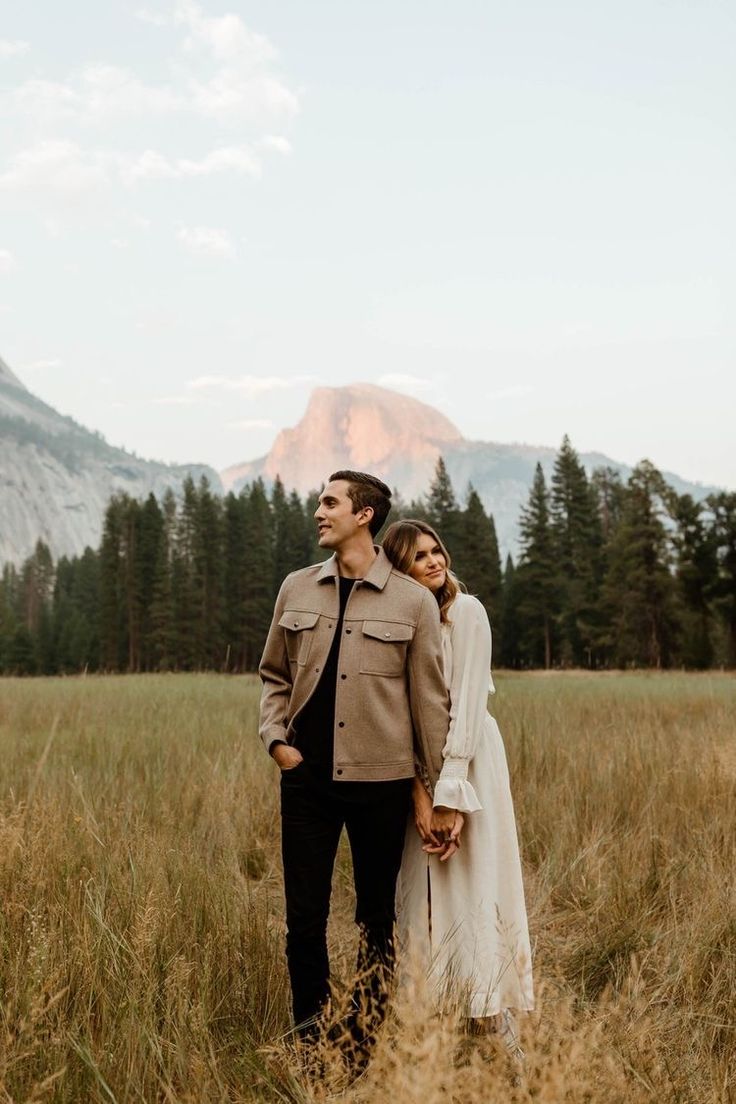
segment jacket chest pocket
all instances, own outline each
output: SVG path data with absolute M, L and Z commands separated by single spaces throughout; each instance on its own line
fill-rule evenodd
M 286 642 L 287 655 L 290 662 L 303 666 L 307 663 L 315 634 L 316 625 L 319 619 L 319 613 L 294 610 L 286 610 L 279 620 L 279 626 L 283 628 Z
M 363 624 L 360 665 L 360 673 L 397 677 L 402 675 L 405 670 L 407 647 L 414 634 L 414 626 L 405 623 L 365 620 Z

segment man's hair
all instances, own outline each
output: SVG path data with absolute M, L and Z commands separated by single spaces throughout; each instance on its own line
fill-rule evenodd
M 353 513 L 357 513 L 361 509 L 370 506 L 373 510 L 373 516 L 369 524 L 369 532 L 375 537 L 385 522 L 391 507 L 391 491 L 385 483 L 376 477 L 367 473 L 349 470 L 341 470 L 332 474 L 329 478 L 329 482 L 340 480 L 348 483 L 348 495 L 353 504 Z

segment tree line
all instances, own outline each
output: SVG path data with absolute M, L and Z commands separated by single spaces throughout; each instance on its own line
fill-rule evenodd
M 441 458 L 427 494 L 406 504 L 397 494 L 388 521 L 407 516 L 422 517 L 436 526 L 453 556 L 453 571 L 487 609 L 493 628 L 495 667 L 681 668 L 736 667 L 736 493 L 721 492 L 701 502 L 675 492 L 651 463 L 642 460 L 625 483 L 614 469 L 598 468 L 589 477 L 567 436 L 557 453 L 549 486 L 539 464 L 521 517 L 519 554 L 501 564 L 494 521 L 471 485 L 460 504 Z M 326 557 L 315 541 L 316 491 L 303 500 L 277 479 L 269 493 L 259 479 L 237 494 L 215 495 L 205 478 L 197 484 L 188 478 L 178 498 L 169 490 L 160 502 L 152 495 L 142 502 L 123 494 L 112 498 L 106 511 L 100 548 L 54 561 L 42 541 L 19 569 L 6 564 L 0 582 L 0 673 L 29 675 L 103 671 L 122 672 L 192 670 L 250 671 L 257 668 L 278 587 L 286 573 Z

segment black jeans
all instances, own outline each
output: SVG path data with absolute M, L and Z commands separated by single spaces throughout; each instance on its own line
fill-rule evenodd
M 383 1018 L 394 962 L 395 887 L 401 860 L 411 793 L 411 780 L 364 783 L 337 783 L 315 778 L 305 762 L 281 775 L 282 850 L 285 886 L 287 930 L 287 958 L 292 990 L 294 1021 L 301 1033 L 309 1036 L 330 993 L 330 974 L 326 938 L 333 868 L 342 826 L 346 827 L 352 854 L 356 895 L 356 922 L 362 930 L 350 1031 L 357 1044 L 370 1039 Z

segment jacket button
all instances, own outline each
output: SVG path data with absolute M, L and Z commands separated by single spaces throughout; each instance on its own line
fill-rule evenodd
M 319 673 L 320 669 L 321 668 L 317 667 L 315 669 L 315 673 Z
M 344 680 L 347 678 L 346 674 L 341 674 L 341 679 Z
M 337 769 L 336 774 L 338 775 L 342 775 L 343 771 L 342 769 Z
M 338 723 L 338 727 L 340 727 L 340 728 L 344 727 L 344 721 L 343 723 L 342 721 Z
M 294 626 L 295 628 L 299 626 L 300 622 L 298 620 L 294 622 Z
M 346 634 L 351 634 L 352 631 L 351 628 L 347 628 L 346 630 Z
M 385 635 L 386 638 L 390 638 L 390 636 L 391 634 L 387 632 Z

